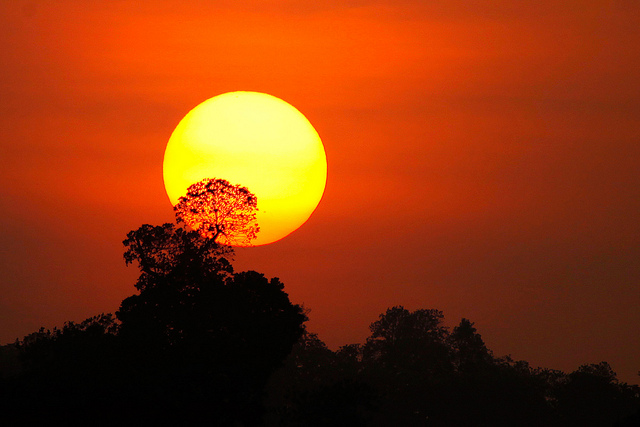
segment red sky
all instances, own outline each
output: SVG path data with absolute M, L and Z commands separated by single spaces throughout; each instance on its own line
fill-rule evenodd
M 389 306 L 441 309 L 452 327 L 464 316 L 473 320 L 491 350 L 542 366 L 570 371 L 585 363 L 610 362 L 622 380 L 637 383 L 640 366 L 640 84 L 640 4 L 632 0 L 594 1 L 320 1 L 201 2 L 163 1 L 22 1 L 0 2 L 0 160 L 0 212 L 5 224 L 0 230 L 0 342 L 4 344 L 35 330 L 116 310 L 121 300 L 134 292 L 135 267 L 124 267 L 121 243 L 127 232 L 144 223 L 159 224 L 174 218 L 162 181 L 162 160 L 166 142 L 177 123 L 191 108 L 210 97 L 233 90 L 253 90 L 275 95 L 294 105 L 312 122 L 325 144 L 329 169 L 325 197 L 309 221 L 295 233 L 274 245 L 237 251 L 236 269 L 253 269 L 282 279 L 292 300 L 311 309 L 309 327 L 333 348 L 366 339 L 369 324 Z

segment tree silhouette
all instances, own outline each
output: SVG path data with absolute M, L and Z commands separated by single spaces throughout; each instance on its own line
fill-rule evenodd
M 0 370 L 0 399 L 1 420 L 8 425 L 41 425 L 47 422 L 69 425 L 95 425 L 97 415 L 103 424 L 138 425 L 260 425 L 264 414 L 263 397 L 269 376 L 280 366 L 302 334 L 307 317 L 302 307 L 291 303 L 282 283 L 276 278 L 269 279 L 254 271 L 235 273 L 229 260 L 233 248 L 217 243 L 213 237 L 172 224 L 156 226 L 146 224 L 126 235 L 124 259 L 126 263 L 138 265 L 140 274 L 135 286 L 139 292 L 123 300 L 114 320 L 111 315 L 96 316 L 81 323 L 68 322 L 62 329 L 42 330 L 26 337 L 15 345 L 19 366 Z
M 381 413 L 376 419 L 375 425 L 388 425 L 395 424 L 407 426 L 425 425 L 427 420 L 434 425 L 438 425 L 437 420 L 447 416 L 451 411 L 450 404 L 452 391 L 453 367 L 450 349 L 447 340 L 448 330 L 443 324 L 443 312 L 432 309 L 422 309 L 411 312 L 400 305 L 389 309 L 370 325 L 371 335 L 367 340 L 363 348 L 364 375 L 380 392 L 385 398 L 380 406 Z
M 267 405 L 270 410 L 265 420 L 265 426 L 291 427 L 296 426 L 369 426 L 377 403 L 377 394 L 372 386 L 358 379 L 359 346 L 355 345 L 346 346 L 334 353 L 313 333 L 305 332 L 293 348 L 282 368 L 275 373 L 270 380 L 268 390 Z
M 188 282 L 160 281 L 123 301 L 116 315 L 121 322 L 119 337 L 133 373 L 132 378 L 139 392 L 140 412 L 146 412 L 148 418 L 158 419 L 168 416 L 178 416 L 176 424 L 198 425 L 207 421 L 211 425 L 257 425 L 263 414 L 262 397 L 268 378 L 280 365 L 304 330 L 303 323 L 307 319 L 301 307 L 291 303 L 278 278 L 269 280 L 261 274 L 251 271 L 232 274 L 226 277 L 212 275 L 206 281 Z M 157 410 L 159 402 L 167 413 L 160 416 Z
M 621 383 L 607 363 L 584 365 L 572 373 L 530 367 L 528 362 L 493 356 L 471 321 L 464 319 L 451 332 L 442 325 L 443 314 L 437 310 L 408 311 L 399 306 L 390 309 L 371 325 L 371 335 L 365 345 L 346 345 L 334 353 L 315 334 L 306 333 L 302 324 L 306 317 L 301 307 L 290 303 L 278 279 L 269 280 L 257 272 L 234 273 L 213 262 L 217 255 L 198 267 L 198 260 L 189 259 L 201 242 L 186 245 L 171 246 L 173 261 L 163 265 L 159 254 L 144 259 L 152 273 L 138 295 L 125 299 L 118 314 L 119 323 L 108 315 L 97 316 L 80 323 L 67 322 L 62 329 L 40 330 L 0 351 L 5 362 L 19 356 L 20 366 L 0 371 L 0 409 L 2 425 L 129 425 L 312 426 L 341 425 L 382 427 L 387 425 L 449 427 L 463 426 L 522 427 L 610 426 L 625 427 L 637 426 L 640 419 L 640 387 Z M 135 244 L 168 237 L 204 239 L 197 233 L 142 226 Z M 186 268 L 209 272 L 204 275 L 177 274 Z M 281 365 L 269 381 L 267 401 L 263 401 L 266 379 Z M 143 259 L 131 252 L 132 262 Z
M 449 339 L 453 350 L 454 364 L 459 373 L 466 376 L 478 375 L 488 366 L 492 364 L 494 360 L 490 350 L 486 346 L 482 338 L 470 320 L 463 318 L 458 326 L 454 327 Z
M 291 303 L 278 278 L 269 279 L 254 271 L 235 273 L 227 257 L 233 251 L 230 247 L 217 244 L 213 238 L 169 224 L 159 226 L 145 225 L 127 234 L 125 260 L 128 264 L 137 263 L 141 274 L 135 287 L 141 292 L 124 299 L 116 315 L 120 322 L 119 335 L 138 395 L 138 414 L 145 414 L 146 418 L 164 420 L 181 414 L 174 424 L 199 425 L 203 423 L 218 425 L 257 425 L 263 414 L 262 397 L 269 376 L 281 364 L 303 332 L 307 318 L 301 306 Z M 164 412 L 157 412 L 159 403 Z
M 124 255 L 126 265 L 137 263 L 140 275 L 135 286 L 140 292 L 149 287 L 157 286 L 162 282 L 174 282 L 179 281 L 186 282 L 205 281 L 214 277 L 229 275 L 233 270 L 229 260 L 234 250 L 230 247 L 217 244 L 214 240 L 204 237 L 196 231 L 190 231 L 170 223 L 166 223 L 160 226 L 145 224 L 135 230 L 129 232 L 123 243 L 126 249 Z
M 397 368 L 409 371 L 418 365 L 429 366 L 433 371 L 434 375 L 439 375 L 452 370 L 448 344 L 446 340 L 449 331 L 442 324 L 444 317 L 442 311 L 431 309 L 422 309 L 411 312 L 400 305 L 387 310 L 378 320 L 370 325 L 371 335 L 364 348 L 364 358 L 374 361 L 383 368 Z
M 257 235 L 259 228 L 256 220 L 257 204 L 257 197 L 246 188 L 230 184 L 227 180 L 217 179 L 205 179 L 190 186 L 186 195 L 180 198 L 174 209 L 178 221 L 184 223 L 204 236 L 214 241 L 227 245 L 248 245 Z
M 582 365 L 575 371 L 566 376 L 557 393 L 558 412 L 565 426 L 583 426 L 587 425 L 600 426 L 611 425 L 613 421 L 622 422 L 625 417 L 640 409 L 640 388 L 617 381 L 616 374 L 608 363 L 602 362 L 597 364 Z
M 20 352 L 21 369 L 18 374 L 8 379 L 0 393 L 2 397 L 2 425 L 93 425 L 97 414 L 108 408 L 120 407 L 121 385 L 127 377 L 117 340 L 118 325 L 110 314 L 101 314 L 79 323 L 67 322 L 63 327 L 50 330 L 41 329 L 37 332 L 30 334 L 16 344 Z

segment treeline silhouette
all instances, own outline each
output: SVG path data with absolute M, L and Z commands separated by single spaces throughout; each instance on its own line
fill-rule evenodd
M 78 324 L 69 322 L 60 329 L 41 330 L 3 349 L 3 359 L 14 358 L 12 371 L 4 373 L 0 386 L 0 425 L 107 425 L 259 425 L 264 415 L 263 394 L 268 378 L 280 366 L 302 334 L 307 317 L 302 307 L 291 303 L 280 282 L 253 271 L 235 273 L 228 259 L 232 250 L 185 228 L 165 223 L 161 226 L 145 225 L 129 233 L 125 242 L 125 262 L 137 264 L 140 272 L 136 287 L 139 292 L 123 300 L 115 316 L 101 314 Z
M 575 372 L 567 374 L 557 370 L 531 367 L 526 361 L 517 361 L 508 356 L 497 357 L 488 349 L 471 321 L 464 319 L 451 330 L 443 326 L 443 312 L 431 309 L 420 309 L 412 312 L 398 305 L 389 309 L 370 325 L 371 334 L 365 343 L 344 346 L 333 352 L 314 334 L 306 332 L 286 360 L 284 366 L 273 375 L 268 387 L 268 401 L 267 425 L 276 426 L 549 426 L 640 426 L 640 387 L 618 381 L 611 367 L 605 362 L 580 366 Z
M 115 315 L 102 314 L 78 323 L 68 322 L 61 328 L 36 332 L 0 349 L 0 425 L 30 425 L 315 426 L 639 426 L 640 387 L 620 382 L 607 362 L 582 366 L 570 374 L 551 369 L 533 368 L 527 362 L 494 356 L 470 320 L 464 319 L 453 329 L 445 328 L 443 312 L 432 309 L 407 310 L 402 307 L 390 308 L 371 324 L 371 334 L 364 344 L 347 345 L 333 352 L 314 334 L 305 330 L 306 309 L 290 301 L 281 282 L 253 271 L 234 272 L 231 261 L 232 250 L 174 224 L 144 225 L 126 236 L 124 260 L 137 265 L 140 271 L 135 294 L 123 300 Z

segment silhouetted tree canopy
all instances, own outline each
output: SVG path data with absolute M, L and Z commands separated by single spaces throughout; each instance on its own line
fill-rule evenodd
M 548 369 L 532 368 L 527 362 L 493 356 L 472 322 L 465 318 L 450 331 L 443 324 L 444 317 L 441 311 L 423 309 L 411 311 L 399 306 L 390 308 L 370 325 L 371 334 L 364 345 L 352 344 L 331 352 L 314 334 L 307 334 L 296 346 L 283 367 L 274 376 L 269 386 L 269 414 L 266 420 L 268 426 L 354 425 L 363 426 L 484 426 L 488 427 L 537 426 L 611 426 L 617 422 L 624 427 L 639 419 L 640 387 L 618 382 L 607 364 L 587 365 L 570 374 Z
M 137 285 L 140 293 L 124 299 L 116 315 L 120 323 L 119 336 L 143 387 L 150 407 L 159 400 L 169 402 L 164 406 L 176 408 L 176 402 L 189 405 L 192 421 L 209 420 L 217 413 L 216 422 L 224 424 L 239 421 L 253 425 L 262 417 L 262 392 L 271 373 L 280 365 L 304 331 L 303 324 L 307 319 L 301 306 L 291 303 L 281 282 L 276 278 L 269 280 L 259 273 L 253 271 L 234 273 L 228 258 L 230 248 L 216 243 L 213 238 L 166 224 L 154 227 L 146 225 L 129 234 L 124 242 L 126 248 L 125 259 L 128 263 L 136 262 L 141 272 Z M 157 381 L 161 379 L 165 386 L 158 389 Z
M 46 330 L 42 328 L 38 331 L 27 336 L 17 344 L 21 366 L 19 372 L 0 381 L 0 402 L 2 409 L 0 423 L 4 425 L 74 425 L 91 424 L 99 414 L 116 401 L 126 376 L 117 339 L 118 325 L 111 315 L 102 314 L 88 319 L 80 323 L 68 322 L 60 329 Z
M 0 349 L 0 425 L 102 425 L 329 426 L 404 426 L 569 427 L 638 426 L 640 421 L 640 387 L 620 382 L 607 362 L 580 366 L 574 373 L 531 367 L 526 361 L 494 356 L 471 321 L 464 318 L 451 331 L 444 324 L 443 312 L 433 309 L 408 310 L 401 306 L 391 307 L 370 325 L 370 335 L 363 344 L 349 344 L 333 352 L 316 335 L 305 330 L 307 315 L 301 306 L 292 303 L 278 278 L 269 279 L 256 271 L 235 272 L 230 261 L 234 250 L 226 244 L 247 244 L 257 236 L 256 197 L 246 189 L 216 178 L 195 183 L 174 208 L 178 224 L 144 225 L 126 235 L 124 258 L 126 265 L 137 264 L 140 274 L 134 286 L 138 292 L 122 301 L 116 315 L 102 314 L 78 323 L 68 322 L 60 329 L 42 329 Z
M 234 253 L 231 247 L 218 244 L 212 239 L 203 237 L 197 231 L 187 230 L 170 223 L 166 223 L 160 226 L 145 224 L 135 230 L 129 232 L 123 243 L 126 249 L 124 255 L 126 265 L 136 263 L 140 271 L 140 275 L 135 286 L 138 290 L 142 291 L 151 286 L 155 286 L 163 282 L 185 282 L 204 281 L 226 276 L 233 271 L 229 258 Z
M 263 403 L 264 388 L 270 376 L 281 364 L 304 332 L 305 313 L 302 307 L 291 303 L 280 280 L 252 271 L 235 273 L 229 260 L 232 248 L 217 243 L 213 238 L 170 224 L 160 226 L 144 225 L 126 235 L 124 259 L 127 265 L 136 263 L 141 273 L 135 285 L 139 292 L 123 300 L 115 316 L 99 315 L 78 324 L 69 321 L 62 329 L 42 330 L 26 337 L 14 347 L 19 353 L 21 365 L 0 382 L 0 392 L 12 395 L 0 403 L 7 425 L 40 425 L 53 422 L 68 425 L 122 424 L 127 425 L 259 425 L 264 414 Z
M 353 353 L 348 350 L 353 348 L 359 353 L 360 345 L 346 346 L 347 350 L 343 351 L 333 352 L 313 333 L 306 332 L 294 347 L 282 368 L 274 374 L 269 383 L 267 403 L 269 411 L 264 423 L 269 426 L 364 426 L 369 425 L 377 403 L 377 393 L 373 386 L 358 380 L 359 356 L 355 356 L 358 360 L 349 360 Z
M 217 179 L 205 179 L 188 187 L 186 196 L 180 198 L 174 209 L 178 222 L 182 222 L 197 231 L 205 237 L 226 245 L 248 245 L 257 235 L 259 228 L 256 220 L 257 204 L 257 198 L 247 188 L 230 184 L 227 180 Z
M 582 365 L 575 371 L 563 378 L 557 391 L 556 396 L 560 416 L 566 426 L 601 425 L 610 425 L 614 422 L 622 422 L 626 415 L 639 410 L 640 406 L 637 402 L 640 391 L 637 387 L 630 387 L 619 382 L 616 378 L 616 374 L 608 363 L 602 362 L 597 364 Z
M 200 252 L 203 236 L 166 227 L 143 226 L 129 238 L 130 262 L 149 263 L 140 271 L 149 273 L 138 293 L 124 300 L 116 316 L 98 315 L 80 323 L 67 322 L 61 329 L 41 330 L 0 349 L 0 360 L 10 366 L 0 369 L 0 420 L 3 425 L 132 425 L 301 426 L 465 426 L 626 427 L 637 426 L 640 419 L 640 387 L 620 382 L 607 362 L 581 366 L 571 373 L 531 367 L 527 362 L 493 355 L 471 321 L 463 318 L 452 330 L 443 325 L 444 313 L 430 309 L 408 310 L 400 306 L 390 308 L 370 325 L 371 333 L 364 344 L 350 344 L 332 352 L 316 334 L 305 331 L 303 324 L 307 318 L 302 308 L 290 302 L 281 282 L 252 271 L 236 273 L 218 250 Z M 136 254 L 152 242 L 170 250 L 171 255 L 150 251 L 155 255 L 143 258 Z M 166 240 L 174 238 L 183 243 L 166 246 Z M 194 253 L 210 254 L 199 259 Z
M 469 375 L 480 374 L 480 372 L 493 362 L 493 357 L 492 353 L 486 346 L 482 338 L 470 320 L 463 318 L 458 326 L 454 327 L 452 333 L 448 336 L 453 353 L 453 365 L 458 372 L 463 372 Z
M 428 366 L 439 374 L 451 370 L 449 347 L 446 342 L 447 328 L 442 325 L 444 316 L 441 311 L 423 309 L 411 312 L 399 306 L 391 308 L 370 326 L 371 334 L 364 347 L 364 356 L 374 364 L 379 365 L 380 369 L 387 369 L 397 366 L 411 370 L 415 365 Z

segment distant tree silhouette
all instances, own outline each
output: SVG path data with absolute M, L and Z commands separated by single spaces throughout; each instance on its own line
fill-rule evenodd
M 276 375 L 278 385 L 271 384 L 271 395 L 280 396 L 279 405 L 271 408 L 268 426 L 361 425 L 379 427 L 391 425 L 414 426 L 484 426 L 488 427 L 537 426 L 554 427 L 577 426 L 596 427 L 617 425 L 622 427 L 635 426 L 640 418 L 640 388 L 618 382 L 608 364 L 586 365 L 571 374 L 549 369 L 532 368 L 526 361 L 515 360 L 508 356 L 496 358 L 487 347 L 471 321 L 464 319 L 451 332 L 442 324 L 443 315 L 441 311 L 421 309 L 413 312 L 398 306 L 389 309 L 370 325 L 371 334 L 364 345 L 352 344 L 332 353 L 314 334 L 309 334 L 297 344 L 285 365 Z M 338 419 L 350 420 L 341 424 Z
M 269 393 L 267 403 L 269 412 L 264 424 L 269 427 L 310 426 L 367 426 L 374 415 L 377 398 L 377 392 L 372 386 L 358 379 L 359 362 L 351 363 L 350 357 L 353 353 L 349 351 L 332 352 L 314 333 L 305 333 L 295 346 L 281 369 L 276 372 L 269 382 Z M 346 346 L 350 349 L 355 346 Z
M 454 365 L 457 371 L 465 375 L 478 375 L 488 366 L 492 364 L 494 360 L 492 353 L 486 346 L 482 338 L 472 322 L 465 318 L 463 318 L 458 326 L 454 327 L 452 332 L 449 337 L 449 340 L 453 349 Z
M 609 364 L 605 362 L 595 364 L 583 365 L 564 378 L 557 392 L 557 404 L 559 414 L 564 426 L 608 426 L 615 422 L 621 423 L 633 413 L 640 409 L 640 404 L 638 400 L 640 393 L 638 386 L 630 386 L 617 380 L 616 375 Z
M 46 330 L 42 329 L 27 336 L 17 344 L 22 365 L 19 373 L 5 381 L 4 390 L 0 390 L 2 409 L 2 422 L 6 425 L 42 425 L 46 424 L 69 425 L 91 425 L 97 415 L 109 407 L 118 407 L 119 393 L 122 381 L 128 375 L 122 370 L 121 355 L 117 341 L 117 324 L 111 315 L 102 314 L 88 319 L 80 323 L 68 322 L 60 329 Z
M 400 362 L 410 364 L 427 362 L 416 358 L 428 358 L 431 366 L 435 366 L 441 363 L 448 364 L 448 347 L 444 344 L 448 332 L 446 327 L 442 325 L 443 317 L 442 311 L 423 309 L 410 312 L 400 305 L 387 310 L 385 314 L 380 315 L 380 319 L 370 324 L 371 336 L 367 340 L 364 350 L 365 356 L 385 365 L 391 362 Z M 416 353 L 417 349 L 424 350 L 421 355 Z M 402 361 L 403 357 L 412 359 Z
M 256 221 L 257 199 L 247 188 L 230 184 L 227 180 L 217 179 L 205 179 L 188 187 L 186 196 L 180 198 L 174 209 L 178 221 L 184 223 L 204 236 L 217 242 L 228 245 L 248 245 L 258 235 L 259 227 Z
M 454 406 L 457 410 L 447 417 L 461 425 L 510 426 L 552 426 L 550 410 L 548 403 L 548 381 L 551 377 L 551 372 L 544 372 L 531 368 L 528 363 L 507 357 L 496 358 L 486 345 L 472 322 L 463 318 L 458 326 L 454 327 L 448 338 L 451 346 L 451 352 L 455 369 Z
M 116 320 L 112 315 L 95 316 L 81 323 L 67 322 L 61 329 L 41 330 L 0 349 L 0 393 L 0 425 L 118 425 L 315 426 L 338 425 L 383 427 L 390 425 L 443 427 L 460 426 L 631 427 L 640 424 L 640 387 L 621 383 L 608 363 L 584 365 L 571 373 L 530 367 L 528 362 L 493 356 L 472 322 L 464 319 L 450 331 L 443 324 L 444 315 L 439 310 L 407 310 L 400 306 L 390 308 L 370 325 L 371 334 L 364 345 L 351 344 L 332 352 L 316 335 L 305 331 L 303 324 L 307 318 L 303 308 L 290 302 L 281 282 L 252 271 L 234 273 L 219 244 L 208 246 L 199 233 L 163 226 L 143 226 L 125 240 L 130 261 L 139 264 L 142 280 L 138 282 L 139 293 L 122 301 Z
M 295 347 L 284 366 L 274 377 L 270 387 L 271 408 L 267 426 L 357 425 L 378 426 L 396 425 L 411 426 L 569 426 L 573 425 L 594 426 L 611 425 L 618 420 L 632 420 L 631 415 L 640 403 L 638 388 L 616 383 L 614 374 L 603 367 L 578 370 L 609 379 L 587 388 L 587 395 L 613 396 L 586 409 L 590 398 L 580 389 L 573 387 L 577 373 L 567 375 L 559 371 L 529 367 L 528 362 L 513 360 L 510 356 L 495 358 L 470 320 L 464 319 L 450 331 L 443 324 L 444 317 L 441 311 L 423 309 L 411 311 L 399 306 L 390 308 L 370 325 L 371 334 L 364 345 L 352 344 L 332 353 L 314 334 L 307 334 Z M 593 417 L 593 411 L 598 411 L 604 415 Z
M 411 312 L 400 305 L 389 309 L 370 325 L 371 334 L 363 348 L 364 377 L 384 396 L 380 409 L 381 414 L 376 418 L 374 425 L 382 426 L 391 423 L 408 426 L 422 426 L 428 421 L 432 423 L 450 412 L 449 406 L 453 374 L 453 365 L 447 338 L 449 330 L 442 324 L 444 316 L 440 310 L 422 309 Z

